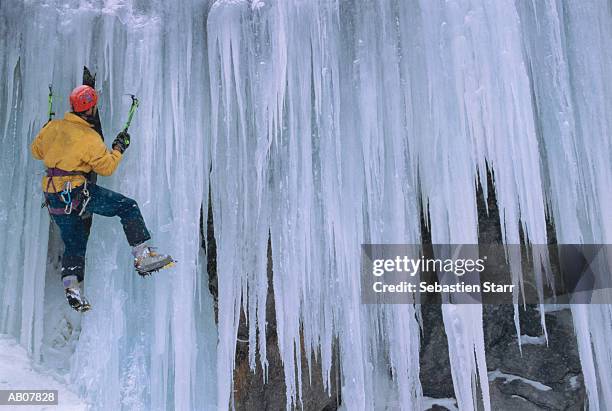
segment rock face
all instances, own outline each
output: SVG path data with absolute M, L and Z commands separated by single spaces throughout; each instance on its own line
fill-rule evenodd
M 275 326 L 271 325 L 268 329 L 267 347 L 268 351 L 268 383 L 264 382 L 262 370 L 258 362 L 255 374 L 249 369 L 248 358 L 248 344 L 239 341 L 236 354 L 236 368 L 234 376 L 235 392 L 234 400 L 236 410 L 281 410 L 286 408 L 286 389 L 283 371 L 283 366 L 277 346 L 277 338 Z M 313 361 L 312 370 L 312 384 L 306 376 L 302 385 L 302 402 L 304 410 L 321 410 L 332 411 L 337 409 L 340 401 L 337 388 L 337 379 L 332 377 L 331 393 L 327 393 L 324 388 L 319 364 Z M 308 365 L 303 354 L 302 359 L 302 370 L 307 373 Z M 335 362 L 332 371 L 332 376 L 337 376 L 337 362 Z M 247 334 L 246 326 L 238 332 Z
M 487 360 L 492 410 L 584 410 L 585 391 L 569 309 L 546 314 L 549 345 L 523 344 L 521 354 L 512 320 L 511 307 L 502 306 L 498 307 L 488 307 L 484 310 Z M 425 396 L 437 398 L 448 398 L 454 396 L 447 351 L 446 336 L 442 326 L 434 326 L 425 339 L 421 353 L 421 379 Z M 531 318 L 523 323 L 522 335 L 541 336 L 538 315 L 531 306 L 522 318 Z M 431 319 L 441 319 L 440 313 L 432 312 L 435 306 L 429 306 L 427 317 Z
M 568 309 L 546 313 L 546 320 L 548 336 L 548 347 L 544 338 L 540 324 L 539 313 L 534 306 L 528 306 L 526 311 L 521 310 L 521 333 L 524 341 L 520 350 L 513 320 L 513 306 L 485 306 L 483 315 L 491 404 L 492 410 L 583 410 L 585 401 L 585 391 L 570 312 Z M 450 398 L 454 396 L 446 338 L 443 326 L 440 307 L 435 305 L 422 306 L 424 321 L 424 335 L 421 352 L 421 379 L 425 396 L 436 398 Z M 435 409 L 445 409 L 439 406 Z
M 583 410 L 586 399 L 586 395 L 571 316 L 569 309 L 545 313 L 548 337 L 548 344 L 545 340 L 540 322 L 540 314 L 536 306 L 530 305 L 520 311 L 521 336 L 524 342 L 520 348 L 513 318 L 514 312 L 512 305 L 486 305 L 482 308 L 491 405 L 492 410 L 524 411 L 531 410 Z M 423 321 L 423 334 L 420 362 L 424 396 L 436 398 L 454 398 L 446 335 L 442 321 L 441 309 L 438 304 L 422 305 Z M 479 244 L 501 243 L 501 234 L 498 212 L 493 190 L 489 190 L 490 196 L 487 201 L 488 211 L 481 191 L 477 199 L 479 212 Z M 550 242 L 554 242 L 554 228 L 550 224 L 548 228 Z M 447 409 L 436 405 L 435 410 Z
M 514 410 L 525 409 L 578 410 L 584 409 L 585 392 L 570 311 L 568 309 L 546 313 L 546 325 L 548 333 L 548 346 L 546 342 L 540 324 L 539 314 L 533 306 L 528 306 L 526 311 L 521 312 L 521 331 L 523 343 L 520 350 L 513 324 L 505 319 L 512 318 L 512 306 L 498 306 L 485 310 L 485 341 L 487 348 L 487 355 L 492 397 L 492 401 L 502 409 Z M 503 376 L 506 374 L 521 377 L 513 380 Z
M 281 410 L 286 408 L 286 389 L 283 371 L 283 366 L 278 348 L 274 306 L 274 297 L 271 284 L 272 278 L 271 252 L 269 243 L 268 248 L 268 297 L 266 307 L 266 315 L 268 322 L 266 343 L 268 356 L 268 383 L 264 382 L 263 373 L 258 360 L 255 374 L 250 370 L 248 360 L 248 343 L 242 341 L 248 340 L 248 329 L 243 315 L 238 332 L 239 340 L 236 352 L 236 367 L 234 376 L 235 392 L 234 400 L 236 410 Z M 332 378 L 331 390 L 329 393 L 325 391 L 321 374 L 320 364 L 313 360 L 311 372 L 313 377 L 310 383 L 307 378 L 303 378 L 302 391 L 302 402 L 304 410 L 322 410 L 331 411 L 336 410 L 339 403 L 337 379 Z M 308 365 L 303 351 L 301 367 L 304 373 L 308 373 Z M 337 361 L 333 361 L 332 376 L 338 376 Z

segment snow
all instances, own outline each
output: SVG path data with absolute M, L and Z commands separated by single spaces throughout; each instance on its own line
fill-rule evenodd
M 524 334 L 520 336 L 520 344 L 525 345 L 531 344 L 532 345 L 544 345 L 546 344 L 546 340 L 545 336 L 530 336 L 528 335 Z
M 515 398 L 525 402 L 530 402 L 527 399 L 519 395 L 513 395 L 515 394 L 511 395 L 511 398 Z
M 546 313 L 553 313 L 565 310 L 567 310 L 571 309 L 570 305 L 566 304 L 546 304 L 535 307 L 538 311 Z
M 242 311 L 249 322 L 249 366 L 261 365 L 267 376 L 268 239 L 271 245 L 276 323 L 289 409 L 300 406 L 302 382 L 311 376 L 301 365 L 301 355 L 319 360 L 326 388 L 331 384 L 332 354 L 339 347 L 342 395 L 347 409 L 374 409 L 379 394 L 374 387 L 385 386 L 402 409 L 417 409 L 424 400 L 419 375 L 420 307 L 409 305 L 363 306 L 359 280 L 360 246 L 364 243 L 421 243 L 421 212 L 425 212 L 434 244 L 478 242 L 477 184 L 496 194 L 504 243 L 517 244 L 522 237 L 534 244 L 547 244 L 546 218 L 552 218 L 559 243 L 612 243 L 611 115 L 612 27 L 608 3 L 592 0 L 571 3 L 501 0 L 340 2 L 197 0 L 174 2 L 48 0 L 43 3 L 11 0 L 0 3 L 0 186 L 0 262 L 0 332 L 14 336 L 32 358 L 51 369 L 70 370 L 69 386 L 99 409 L 226 409 L 232 400 L 236 335 Z M 66 95 L 79 82 L 83 64 L 97 72 L 104 132 L 109 143 L 124 121 L 130 101 L 124 93 L 135 93 L 142 101 L 131 128 L 132 144 L 116 174 L 99 182 L 138 200 L 156 245 L 180 261 L 175 268 L 143 281 L 130 268 L 131 257 L 118 221 L 95 218 L 87 260 L 86 292 L 95 308 L 78 322 L 51 309 L 62 302 L 56 278 L 47 272 L 48 217 L 40 208 L 41 164 L 31 158 L 27 147 L 46 120 L 46 84 L 54 83 L 56 113 L 68 110 Z M 442 306 L 457 408 L 471 410 L 479 403 L 490 410 L 481 306 Z M 590 410 L 612 408 L 612 309 L 603 305 L 571 306 Z M 214 215 L 219 286 L 219 324 L 215 324 L 200 236 L 200 210 L 207 210 L 209 187 Z M 549 279 L 546 254 L 531 255 L 539 292 Z M 513 284 L 522 284 L 521 256 L 509 253 Z M 486 187 L 487 166 L 495 176 L 495 187 Z M 515 316 L 517 335 L 521 336 L 517 294 Z M 545 307 L 541 307 L 542 335 L 546 341 Z
M 13 337 L 0 333 L 0 390 L 58 390 L 58 405 L 40 406 L 18 406 L 19 410 L 30 411 L 36 410 L 83 411 L 87 409 L 86 403 L 73 392 L 64 381 L 58 381 L 59 378 L 55 378 L 41 370 L 37 365 L 33 364 L 26 350 L 18 344 Z
M 580 388 L 580 384 L 578 380 L 578 376 L 573 376 L 569 378 L 570 387 L 574 390 Z
M 514 381 L 519 381 L 525 384 L 529 385 L 538 390 L 543 391 L 549 391 L 553 389 L 551 387 L 536 381 L 523 377 L 516 375 L 501 372 L 499 369 L 497 369 L 488 373 L 489 381 L 495 381 L 496 379 L 500 379 L 504 380 L 504 384 Z

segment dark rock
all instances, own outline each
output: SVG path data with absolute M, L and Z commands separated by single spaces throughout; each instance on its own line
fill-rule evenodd
M 534 405 L 547 409 L 555 410 L 582 409 L 585 401 L 585 392 L 581 375 L 581 368 L 577 350 L 577 345 L 571 321 L 571 314 L 569 310 L 564 310 L 545 315 L 548 334 L 548 345 L 523 344 L 521 353 L 514 328 L 509 328 L 506 323 L 505 331 L 500 332 L 501 337 L 495 340 L 488 339 L 487 358 L 489 370 L 498 370 L 502 373 L 520 377 L 551 388 L 547 390 L 539 389 L 520 379 L 510 381 L 500 378 L 491 381 L 492 393 L 495 386 L 496 399 L 504 403 L 508 397 L 514 398 L 513 404 L 518 396 L 522 402 L 527 401 Z M 539 322 L 539 315 L 532 306 L 524 313 L 525 324 L 531 323 L 533 333 L 534 322 Z M 495 322 L 492 318 L 485 322 L 485 331 L 499 326 L 500 322 Z M 542 331 L 536 334 L 525 334 L 522 329 L 522 335 L 540 336 Z M 489 314 L 498 310 L 488 310 Z M 506 399 L 500 400 L 502 393 Z
M 543 408 L 533 403 L 519 395 L 506 392 L 503 392 L 497 384 L 490 384 L 491 407 L 495 410 L 514 411 L 543 411 L 547 408 Z
M 436 405 L 434 405 L 426 410 L 427 411 L 449 411 L 449 409 L 443 406 L 435 404 Z
M 235 392 L 234 401 L 236 410 L 242 410 L 247 411 L 256 409 L 265 410 L 281 410 L 286 408 L 286 388 L 282 361 L 278 350 L 274 303 L 274 295 L 271 291 L 272 271 L 271 246 L 269 241 L 268 246 L 268 280 L 269 290 L 266 308 L 266 317 L 268 322 L 266 343 L 268 362 L 268 383 L 264 382 L 263 372 L 258 358 L 255 373 L 250 370 L 248 360 L 248 343 L 238 342 L 236 354 L 236 367 L 234 377 L 234 384 Z M 324 410 L 333 411 L 339 406 L 338 382 L 337 378 L 332 378 L 330 392 L 326 392 L 323 383 L 320 364 L 316 361 L 312 362 L 310 372 L 313 379 L 309 381 L 308 375 L 309 371 L 305 353 L 302 348 L 301 365 L 303 375 L 301 404 L 296 408 L 315 411 Z M 242 315 L 238 335 L 248 336 L 248 331 L 244 317 Z M 333 355 L 332 376 L 338 376 L 337 361 L 337 356 Z
M 489 382 L 492 409 L 513 411 L 546 410 L 582 410 L 586 401 L 586 395 L 570 310 L 563 310 L 546 314 L 546 327 L 548 335 L 548 345 L 524 344 L 519 348 L 517 331 L 514 322 L 514 307 L 510 305 L 484 305 L 483 318 L 487 366 L 490 373 L 494 371 L 507 374 L 509 378 L 497 378 Z M 423 335 L 421 349 L 421 379 L 424 395 L 435 398 L 454 397 L 448 357 L 448 347 L 440 307 L 433 305 L 422 305 Z M 501 234 L 498 211 L 492 183 L 492 177 L 489 172 L 489 194 L 486 205 L 482 190 L 478 191 L 479 243 L 484 244 L 501 243 Z M 535 305 L 520 307 L 520 334 L 532 337 L 542 337 L 543 333 L 539 311 Z M 424 223 L 422 223 L 424 244 L 428 242 L 429 236 Z M 549 237 L 554 243 L 554 229 L 549 221 Z
M 440 305 L 428 304 L 421 307 L 424 325 L 423 328 L 423 337 L 421 342 L 420 359 L 420 378 L 422 382 L 424 396 L 435 398 L 449 398 L 454 397 L 454 391 L 453 387 L 448 349 L 447 338 L 443 324 L 441 309 Z

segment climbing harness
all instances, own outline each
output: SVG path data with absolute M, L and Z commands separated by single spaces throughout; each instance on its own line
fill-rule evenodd
M 54 215 L 69 215 L 82 204 L 80 211 L 77 215 L 82 216 L 91 198 L 90 193 L 87 187 L 87 173 L 80 171 L 68 171 L 57 168 L 50 168 L 46 170 L 48 179 L 46 188 L 44 191 L 45 201 L 41 207 L 47 207 L 49 214 Z M 69 180 L 65 183 L 62 191 L 57 190 L 52 177 L 74 176 L 75 175 L 80 175 L 86 178 L 85 182 L 79 196 L 73 198 L 72 194 L 73 190 L 72 184 Z M 60 192 L 58 196 L 64 205 L 64 207 L 55 208 L 51 206 L 48 195 L 50 186 L 56 193 Z
M 139 105 L 139 101 L 135 95 L 131 94 L 129 94 L 132 100 L 128 115 L 128 118 L 124 126 L 123 131 L 123 132 L 127 132 L 128 129 L 131 124 L 134 115 Z

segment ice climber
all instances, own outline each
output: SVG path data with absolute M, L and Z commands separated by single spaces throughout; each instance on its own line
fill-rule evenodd
M 35 139 L 31 147 L 31 152 L 36 159 L 43 161 L 47 170 L 43 182 L 43 190 L 50 215 L 60 229 L 65 248 L 62 258 L 62 281 L 68 302 L 73 309 L 83 312 L 91 307 L 82 292 L 82 284 L 84 277 L 85 257 L 91 222 L 91 213 L 108 217 L 119 216 L 125 235 L 134 255 L 134 266 L 139 274 L 145 275 L 169 265 L 173 262 L 171 256 L 158 254 L 146 243 L 151 238 L 136 201 L 95 184 L 90 177 L 95 173 L 108 177 L 117 169 L 123 154 L 130 144 L 130 135 L 125 131 L 118 134 L 112 145 L 112 150 L 108 150 L 101 137 L 92 126 L 98 98 L 96 91 L 90 86 L 82 85 L 75 88 L 70 95 L 71 112 L 67 112 L 63 119 L 53 120 L 45 125 Z

